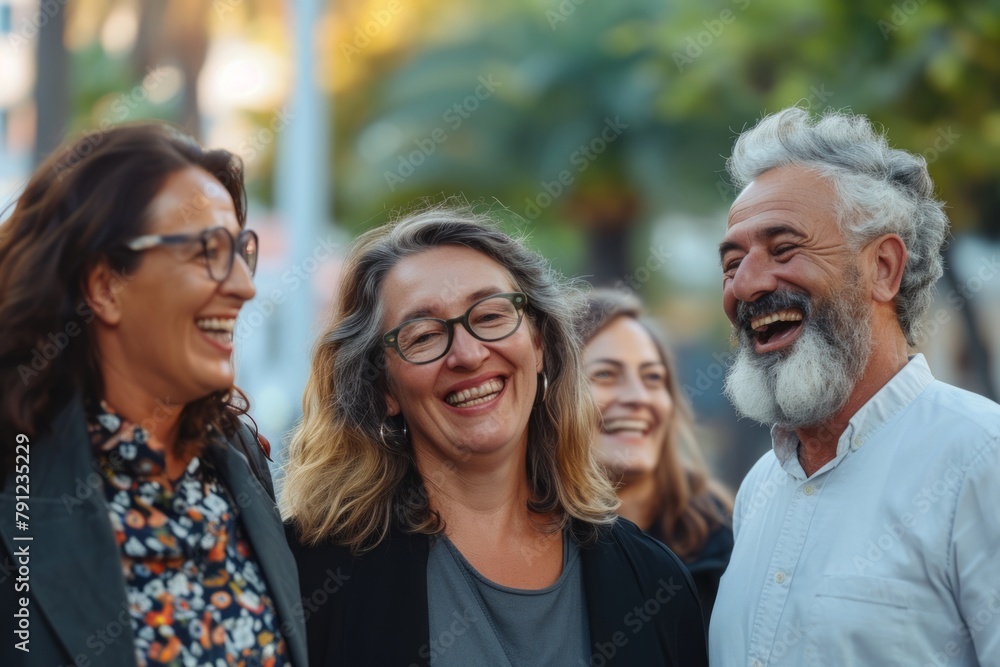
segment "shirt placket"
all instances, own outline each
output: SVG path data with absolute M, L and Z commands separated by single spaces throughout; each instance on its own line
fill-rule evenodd
M 769 664 L 794 577 L 818 502 L 826 472 L 798 483 L 790 497 L 784 519 L 775 548 L 767 568 L 758 610 L 756 614 L 749 644 L 748 667 L 763 667 Z M 785 646 L 782 655 L 791 647 Z

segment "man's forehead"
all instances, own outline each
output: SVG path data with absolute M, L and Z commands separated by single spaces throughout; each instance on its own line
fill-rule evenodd
M 763 172 L 742 190 L 731 207 L 727 222 L 727 230 L 743 222 L 764 220 L 789 222 L 791 217 L 799 224 L 808 223 L 812 218 L 812 213 L 829 209 L 835 200 L 835 194 L 829 181 L 814 170 L 800 165 L 787 165 Z

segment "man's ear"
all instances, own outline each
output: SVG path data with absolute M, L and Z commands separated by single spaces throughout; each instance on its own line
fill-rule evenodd
M 88 306 L 103 323 L 110 326 L 117 325 L 121 318 L 120 292 L 124 285 L 119 275 L 110 268 L 106 260 L 100 260 L 89 269 L 85 277 L 83 286 L 84 298 Z
M 894 300 L 898 294 L 904 269 L 907 261 L 907 250 L 901 238 L 895 234 L 888 234 L 875 241 L 873 256 L 875 263 L 875 275 L 872 288 L 872 297 L 876 302 L 888 303 Z

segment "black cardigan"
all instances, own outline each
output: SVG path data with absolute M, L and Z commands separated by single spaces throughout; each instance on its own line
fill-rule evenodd
M 726 524 L 715 528 L 709 535 L 701 550 L 686 560 L 685 564 L 693 578 L 701 601 L 704 621 L 707 628 L 713 610 L 721 578 L 727 568 L 734 546 L 734 536 L 732 528 Z M 658 520 L 645 532 L 661 542 L 666 543 L 662 528 L 662 523 Z
M 298 565 L 307 632 L 309 660 L 312 667 L 369 665 L 413 667 L 431 664 L 426 574 L 430 540 L 426 535 L 408 535 L 395 528 L 379 546 L 358 558 L 351 557 L 348 548 L 327 542 L 310 548 L 301 544 L 290 525 L 285 528 Z M 589 621 L 592 664 L 608 665 L 697 667 L 708 665 L 703 621 L 694 585 L 686 568 L 672 552 L 627 521 L 619 518 L 597 543 L 581 548 L 582 573 Z

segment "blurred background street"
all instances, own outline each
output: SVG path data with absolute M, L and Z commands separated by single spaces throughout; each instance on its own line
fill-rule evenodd
M 720 389 L 730 357 L 729 326 L 722 312 L 718 245 L 734 193 L 723 168 L 736 134 L 764 114 L 792 104 L 863 112 L 887 130 L 891 145 L 925 155 L 954 227 L 945 272 L 920 348 L 938 378 L 996 399 L 1000 368 L 1000 1 L 905 0 L 869 4 L 856 0 L 714 0 L 682 3 L 675 0 L 435 0 L 0 0 L 0 219 L 5 218 L 36 163 L 69 135 L 100 134 L 113 124 L 157 117 L 175 124 L 207 144 L 237 152 L 245 162 L 250 195 L 250 224 L 261 236 L 256 298 L 245 306 L 238 332 L 239 384 L 252 398 L 252 413 L 277 450 L 297 417 L 313 340 L 334 294 L 343 251 L 357 234 L 421 203 L 457 196 L 494 211 L 564 272 L 600 285 L 630 287 L 641 295 L 672 338 L 684 388 L 694 403 L 706 455 L 718 475 L 735 489 L 747 469 L 770 444 L 766 430 L 737 419 Z

